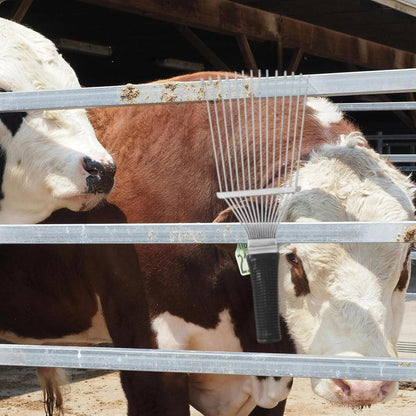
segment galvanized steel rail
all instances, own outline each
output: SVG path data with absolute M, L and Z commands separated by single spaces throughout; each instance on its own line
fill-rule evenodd
M 412 101 L 399 102 L 395 102 L 384 102 L 346 103 L 337 103 L 338 107 L 343 111 L 393 111 L 398 110 L 402 111 L 411 110 L 416 110 L 416 102 Z
M 247 235 L 240 223 L 182 223 L 130 224 L 54 224 L 20 225 L 0 225 L 0 244 L 127 244 L 131 243 L 144 244 L 213 244 L 242 243 L 247 242 Z M 276 236 L 278 243 L 292 243 L 296 242 L 309 243 L 390 243 L 416 241 L 416 222 L 403 222 L 386 223 L 380 222 L 333 222 L 311 223 L 281 223 Z
M 54 109 L 116 106 L 143 104 L 161 104 L 166 103 L 201 102 L 206 99 L 215 100 L 219 98 L 216 81 L 209 85 L 205 89 L 200 81 L 193 82 L 173 82 L 140 84 L 136 85 L 130 84 L 122 86 L 96 87 L 80 89 L 25 92 L 8 92 L 0 94 L 0 112 Z M 308 95 L 323 96 L 344 96 L 349 95 L 399 93 L 416 91 L 416 69 L 399 69 L 395 70 L 320 74 L 303 76 L 309 80 Z M 274 97 L 276 93 L 275 77 L 267 78 L 229 80 L 230 88 L 222 89 L 222 98 L 237 98 L 243 89 L 247 96 L 262 97 Z M 277 83 L 277 96 L 283 92 L 280 86 L 283 77 L 279 77 Z M 304 84 L 298 92 L 303 95 Z M 385 103 L 385 108 L 390 103 Z M 295 79 L 301 76 L 294 76 Z
M 120 348 L 65 347 L 14 345 L 0 345 L 0 365 L 48 367 L 85 368 L 109 370 L 122 370 L 168 372 L 240 375 L 304 377 L 308 378 L 381 380 L 396 381 L 416 381 L 416 359 L 398 359 L 382 357 L 360 357 L 301 355 L 227 352 L 215 352 L 155 350 Z
M 399 163 L 412 163 L 416 162 L 416 154 L 383 154 L 381 155 L 392 162 Z

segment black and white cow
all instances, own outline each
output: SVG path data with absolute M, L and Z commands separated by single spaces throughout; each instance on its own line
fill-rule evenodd
M 35 223 L 47 218 L 55 209 L 68 208 L 75 211 L 91 209 L 112 189 L 115 166 L 111 157 L 98 142 L 84 110 L 38 111 L 0 113 L 0 223 Z M 0 17 L 0 95 L 10 92 L 81 88 L 73 70 L 58 53 L 53 43 L 35 31 Z

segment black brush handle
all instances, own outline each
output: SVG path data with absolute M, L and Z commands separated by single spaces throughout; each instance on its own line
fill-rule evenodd
M 247 260 L 250 270 L 253 295 L 255 317 L 257 340 L 260 343 L 268 343 L 279 342 L 281 338 L 278 302 L 278 276 L 279 254 L 275 253 L 264 253 L 248 254 Z

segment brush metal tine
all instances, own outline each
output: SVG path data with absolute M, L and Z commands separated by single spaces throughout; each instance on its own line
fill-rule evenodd
M 309 77 L 310 76 L 306 77 L 306 85 L 304 90 L 303 101 L 302 117 L 301 122 L 300 138 L 299 143 L 299 147 L 297 161 L 297 166 L 295 182 L 295 187 L 298 188 L 298 181 L 300 165 L 301 153 L 303 137 L 303 133 L 305 117 L 306 112 L 307 98 L 307 94 L 309 86 Z
M 229 133 L 228 126 L 228 120 L 225 101 L 224 95 L 223 83 L 219 75 L 218 76 L 219 93 L 222 107 L 223 117 L 223 122 L 225 142 L 226 152 L 222 151 L 223 147 L 221 142 L 221 152 L 222 162 L 224 167 L 224 171 L 228 170 L 227 169 L 227 160 L 228 162 L 229 180 L 225 181 L 226 190 L 234 191 L 234 185 L 232 163 L 230 151 Z
M 277 80 L 278 72 L 276 69 L 275 73 L 274 92 L 274 100 L 273 121 L 273 148 L 272 155 L 273 153 L 272 164 L 272 176 L 273 174 L 272 183 L 272 187 L 275 187 L 276 169 L 276 143 L 277 135 L 276 137 L 277 117 Z
M 248 189 L 251 190 L 252 188 L 251 178 L 252 176 L 251 170 L 250 147 L 249 133 L 247 109 L 247 100 L 246 96 L 243 96 L 244 108 L 244 117 L 246 145 L 246 149 L 247 169 Z M 243 75 L 244 77 L 244 73 L 243 71 Z
M 292 138 L 292 146 L 291 157 L 289 177 L 289 186 L 293 185 L 292 184 L 293 178 L 293 171 L 295 159 L 296 152 L 297 138 L 298 113 L 299 107 L 299 91 L 301 78 L 298 78 L 297 88 L 298 87 L 296 94 L 295 92 L 296 100 L 296 104 L 295 102 L 296 107 L 295 111 L 294 124 Z M 294 74 L 292 71 L 292 88 L 294 88 L 295 78 L 294 79 Z
M 233 101 L 232 97 L 236 94 L 232 94 L 233 84 L 229 80 L 228 72 L 226 75 L 226 79 L 229 90 L 228 98 L 229 104 L 229 111 L 231 131 L 232 145 L 233 157 L 230 161 L 229 159 L 230 167 L 232 163 L 234 163 L 235 179 L 236 180 L 235 185 L 237 190 L 240 190 L 240 176 L 238 168 L 239 165 L 238 160 L 236 144 L 235 135 L 234 116 L 233 105 Z M 234 182 L 233 180 L 232 186 L 234 186 Z
M 217 149 L 213 124 L 211 109 L 210 100 L 206 99 L 208 118 L 213 148 L 214 157 L 217 175 L 219 187 L 219 191 L 222 192 L 223 190 L 222 185 L 222 181 L 221 177 L 218 157 L 217 153 Z M 216 126 L 218 130 L 218 116 L 216 111 L 215 110 L 216 118 Z M 205 82 L 202 78 L 201 80 L 202 84 L 206 89 L 206 80 Z M 212 79 L 210 76 L 209 81 L 212 86 Z M 212 105 L 212 106 L 216 106 L 215 100 Z
M 224 153 L 222 136 L 221 129 L 221 125 L 219 116 L 218 105 L 217 101 L 215 99 L 214 104 L 214 111 L 217 127 L 218 147 L 221 165 L 222 174 L 221 183 L 225 191 L 229 191 L 228 185 L 226 167 L 224 160 Z M 220 88 L 219 85 L 218 88 Z
M 268 96 L 266 96 L 264 105 L 265 107 L 264 128 L 265 132 L 264 133 L 265 142 L 264 145 L 264 159 L 265 157 L 264 166 L 264 175 L 262 181 L 267 184 L 269 181 L 269 173 L 268 169 L 269 161 L 269 117 L 269 107 Z M 270 195 L 266 195 L 263 202 L 264 208 L 263 207 L 264 217 L 264 222 L 269 222 L 269 211 L 268 206 L 270 199 L 274 197 Z M 268 72 L 266 69 L 263 79 L 263 83 L 267 86 L 268 82 Z
M 253 172 L 253 179 L 252 183 L 253 189 L 258 188 L 257 169 L 256 145 L 255 122 L 255 107 L 254 94 L 251 94 L 251 137 L 252 145 L 251 143 L 252 150 Z M 254 198 L 250 198 L 251 206 L 256 215 L 257 220 L 259 217 L 259 207 L 258 202 L 254 203 Z M 252 70 L 250 70 L 251 91 L 253 91 L 253 79 L 254 79 Z
M 266 114 L 265 119 L 265 173 L 263 181 L 267 184 L 269 181 L 269 123 L 269 98 L 267 94 L 266 99 L 265 110 Z M 268 206 L 270 197 L 266 194 L 265 201 L 265 206 L 264 210 L 265 214 L 265 222 L 269 222 L 270 218 L 269 217 L 269 213 Z M 265 83 L 268 89 L 269 74 L 267 69 L 265 72 Z
M 242 188 L 240 189 L 246 189 L 245 167 L 244 164 L 244 156 L 243 137 L 241 115 L 241 100 L 243 87 L 243 83 L 241 83 L 240 86 L 239 94 L 236 94 L 237 98 L 237 116 L 238 124 L 239 140 L 240 160 L 241 172 Z M 237 74 L 235 71 L 234 76 L 236 82 L 237 80 Z
M 253 188 L 255 189 L 257 186 L 257 164 L 256 155 L 255 133 L 254 104 L 254 94 L 252 94 L 250 98 L 252 99 L 250 100 L 251 106 L 251 139 L 252 143 L 251 143 L 253 159 Z M 251 89 L 253 92 L 253 72 L 251 69 L 250 72 Z
M 286 91 L 286 81 L 285 83 L 286 76 L 286 72 L 284 72 L 283 92 L 282 95 L 281 103 L 280 132 L 279 155 L 278 174 L 278 186 L 281 186 L 282 182 L 282 167 L 283 145 L 284 127 L 285 123 Z
M 290 85 L 289 102 L 288 107 L 288 117 L 287 121 L 286 140 L 285 158 L 284 179 L 284 183 L 287 183 L 288 177 L 288 170 L 290 146 L 291 121 L 292 113 L 292 106 L 293 88 L 293 84 L 289 81 Z M 287 82 L 287 75 L 286 73 L 285 82 Z
M 273 152 L 270 156 L 270 109 L 269 98 L 267 95 L 266 100 L 266 115 L 265 120 L 266 138 L 265 147 L 266 155 L 265 178 L 264 180 L 266 184 L 269 184 L 271 179 L 270 176 L 270 157 L 274 157 Z M 265 199 L 265 212 L 266 214 L 265 221 L 269 223 L 271 219 L 269 206 L 273 200 L 274 196 L 267 195 Z M 269 72 L 270 71 L 266 70 L 265 77 L 265 82 L 268 90 L 269 86 Z
M 262 97 L 260 93 L 258 100 L 258 111 L 257 115 L 258 131 L 259 153 L 259 160 L 258 167 L 259 171 L 258 173 L 259 181 L 256 186 L 257 187 L 261 186 L 263 179 L 263 146 L 262 123 Z M 259 212 L 258 220 L 262 222 L 264 221 L 263 214 L 263 198 L 261 195 L 260 200 Z M 257 75 L 259 86 L 260 91 L 262 86 L 261 70 L 258 68 Z M 254 114 L 251 116 L 254 117 Z

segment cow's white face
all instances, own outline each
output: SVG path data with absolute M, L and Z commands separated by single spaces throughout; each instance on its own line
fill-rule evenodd
M 279 274 L 280 296 L 280 310 L 287 322 L 298 353 L 332 355 L 365 356 L 396 356 L 396 345 L 403 315 L 404 300 L 410 272 L 409 245 L 401 243 L 381 244 L 290 244 L 280 248 L 281 256 Z M 287 215 L 287 221 L 301 222 L 326 221 L 408 221 L 414 219 L 414 209 L 412 205 L 414 190 L 407 178 L 391 168 L 372 151 L 354 145 L 356 141 L 347 139 L 341 146 L 327 146 L 314 155 L 300 172 L 300 183 L 302 190 L 291 202 Z M 329 380 L 312 379 L 313 390 L 331 402 L 353 406 L 361 406 L 387 400 L 397 393 L 397 383 L 379 381 Z
M 1 179 L 0 223 L 32 223 L 41 221 L 57 209 L 65 207 L 75 211 L 89 209 L 95 206 L 112 188 L 115 168 L 111 157 L 98 142 L 84 110 L 60 110 L 58 111 L 33 111 L 14 113 L 0 113 L 0 175 Z M 41 35 L 27 28 L 4 19 L 0 19 L 0 93 L 54 89 L 67 89 L 80 88 L 76 75 L 70 67 L 57 52 L 55 46 Z

